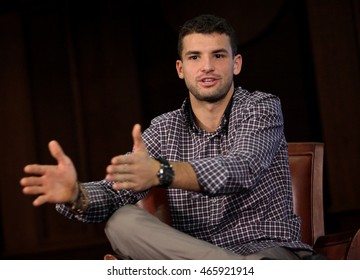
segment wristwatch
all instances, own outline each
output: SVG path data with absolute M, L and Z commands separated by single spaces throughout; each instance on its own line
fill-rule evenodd
M 157 158 L 156 160 L 160 162 L 160 168 L 157 174 L 160 183 L 158 186 L 158 187 L 165 188 L 169 188 L 169 187 L 173 181 L 174 175 L 174 170 L 171 164 L 166 160 L 162 158 Z

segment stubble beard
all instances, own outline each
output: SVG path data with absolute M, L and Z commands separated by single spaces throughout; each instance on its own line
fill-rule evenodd
M 203 94 L 198 90 L 194 87 L 189 87 L 189 90 L 192 95 L 199 101 L 211 103 L 215 103 L 219 101 L 224 99 L 227 95 L 231 87 L 231 83 L 226 87 L 224 87 L 220 89 L 216 90 L 210 94 Z

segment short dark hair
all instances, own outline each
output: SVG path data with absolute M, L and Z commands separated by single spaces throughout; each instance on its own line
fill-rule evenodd
M 183 38 L 187 35 L 195 33 L 208 34 L 217 33 L 221 34 L 225 34 L 229 36 L 233 55 L 235 56 L 237 53 L 237 40 L 236 33 L 234 29 L 231 25 L 226 19 L 213 15 L 207 14 L 203 14 L 187 21 L 184 24 L 181 28 L 179 32 L 178 41 L 178 54 L 181 59 L 181 55 L 183 48 Z

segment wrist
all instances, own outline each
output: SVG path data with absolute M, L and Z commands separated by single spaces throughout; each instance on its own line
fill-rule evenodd
M 76 182 L 76 186 L 75 199 L 70 202 L 65 204 L 70 208 L 70 210 L 76 214 L 83 214 L 87 209 L 89 205 L 89 201 L 87 192 L 86 191 L 81 184 L 81 183 Z
M 160 183 L 156 186 L 163 188 L 169 188 L 173 181 L 175 173 L 172 165 L 170 162 L 163 158 L 157 158 L 156 160 L 160 163 L 160 167 L 158 173 L 157 171 L 157 175 L 159 182 Z
M 68 204 L 72 204 L 76 202 L 79 198 L 80 194 L 80 187 L 78 182 L 76 182 L 75 185 L 72 197 L 71 198 L 68 203 Z

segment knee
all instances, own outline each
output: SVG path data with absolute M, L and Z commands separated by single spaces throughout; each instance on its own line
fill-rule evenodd
M 131 233 L 136 231 L 135 227 L 139 224 L 135 221 L 137 220 L 136 216 L 139 215 L 139 211 L 142 211 L 137 206 L 133 205 L 125 205 L 117 210 L 110 218 L 107 222 L 105 227 L 105 231 L 106 235 L 110 238 L 112 237 L 121 238 L 121 236 L 128 238 L 131 236 Z

